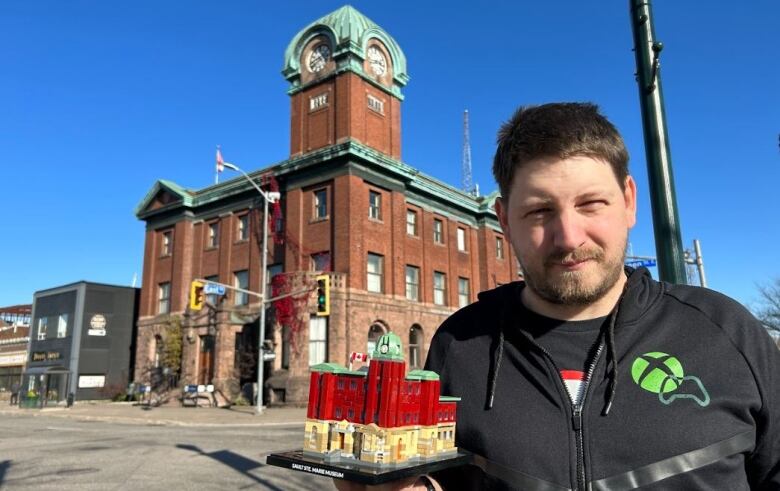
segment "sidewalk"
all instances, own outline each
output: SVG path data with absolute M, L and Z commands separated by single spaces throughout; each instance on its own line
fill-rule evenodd
M 174 404 L 157 407 L 147 407 L 136 403 L 86 402 L 78 402 L 70 408 L 56 407 L 40 409 L 25 409 L 9 406 L 0 406 L 0 416 L 15 415 L 60 417 L 84 421 L 100 421 L 146 425 L 187 426 L 249 426 L 253 427 L 272 426 L 303 426 L 306 416 L 306 408 L 265 408 L 263 415 L 255 415 L 256 408 L 252 406 L 234 406 L 230 408 L 186 407 Z

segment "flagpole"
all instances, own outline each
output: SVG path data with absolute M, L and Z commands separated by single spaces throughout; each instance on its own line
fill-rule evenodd
M 217 145 L 217 164 L 215 168 L 215 185 L 219 183 L 219 166 L 218 164 L 220 156 L 220 147 L 221 146 Z

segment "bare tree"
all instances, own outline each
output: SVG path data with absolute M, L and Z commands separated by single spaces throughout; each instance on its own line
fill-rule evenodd
M 755 309 L 755 314 L 764 325 L 769 332 L 780 336 L 780 278 L 775 278 L 773 282 L 766 285 L 759 285 L 758 287 L 760 298 L 760 303 Z

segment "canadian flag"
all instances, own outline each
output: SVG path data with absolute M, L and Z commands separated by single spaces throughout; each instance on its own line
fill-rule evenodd
M 217 172 L 222 172 L 224 169 L 224 161 L 222 156 L 221 151 L 218 147 L 216 153 L 216 168 Z
M 355 361 L 367 361 L 368 359 L 368 355 L 364 353 L 354 352 L 352 352 L 350 356 L 350 363 L 354 362 Z

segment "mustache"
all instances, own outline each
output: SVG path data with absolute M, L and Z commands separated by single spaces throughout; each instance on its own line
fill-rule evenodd
M 588 260 L 594 260 L 599 261 L 603 259 L 605 254 L 603 250 L 596 248 L 583 249 L 578 249 L 574 251 L 566 251 L 560 250 L 554 251 L 548 255 L 545 261 L 546 264 L 550 264 L 566 262 L 578 262 Z

